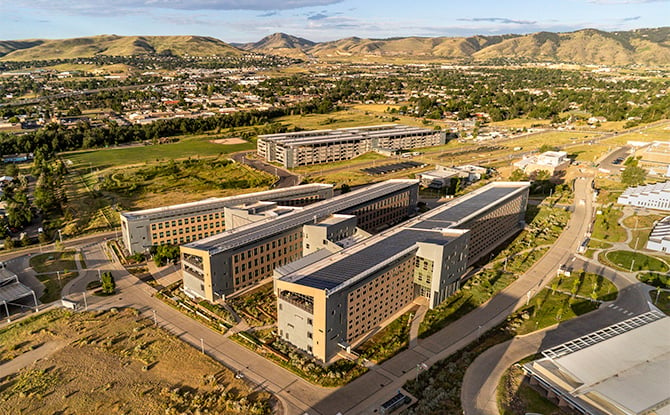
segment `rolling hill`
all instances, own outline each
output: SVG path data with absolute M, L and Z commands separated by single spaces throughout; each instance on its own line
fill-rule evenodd
M 508 35 L 457 37 L 403 37 L 383 39 L 369 39 L 354 37 L 319 43 L 282 33 L 276 33 L 253 43 L 231 45 L 215 38 L 196 36 L 127 36 L 105 35 L 81 38 L 54 40 L 38 40 L 0 41 L 0 60 L 47 60 L 61 58 L 92 57 L 98 55 L 114 55 L 118 56 L 171 54 L 181 56 L 236 56 L 248 51 L 304 59 L 357 61 L 414 60 L 426 61 L 483 60 L 498 58 L 524 59 L 530 61 L 561 62 L 610 65 L 670 65 L 670 27 L 659 28 L 612 32 L 589 29 L 563 33 L 540 32 L 526 35 Z
M 495 58 L 514 58 L 538 61 L 566 62 L 588 64 L 621 65 L 633 64 L 654 65 L 670 65 L 670 27 L 650 29 L 642 29 L 618 32 L 608 32 L 592 29 L 587 29 L 566 33 L 541 32 L 525 35 L 478 36 L 466 37 L 408 37 L 384 39 L 367 39 L 354 37 L 333 41 L 313 44 L 313 47 L 302 44 L 295 48 L 301 53 L 314 58 L 328 60 L 354 60 L 359 59 L 378 60 L 404 58 L 432 60 L 451 60 L 468 59 L 483 60 Z M 262 41 L 255 44 L 247 44 L 244 48 L 248 50 L 295 57 L 289 45 L 280 48 L 267 48 Z
M 0 42 L 0 55 L 2 60 L 47 60 L 65 58 L 93 57 L 97 55 L 120 56 L 162 54 L 169 54 L 181 56 L 207 56 L 216 55 L 220 56 L 239 55 L 243 52 L 215 38 L 198 36 L 131 36 L 101 35 L 99 36 L 68 39 L 20 41 L 8 41 Z

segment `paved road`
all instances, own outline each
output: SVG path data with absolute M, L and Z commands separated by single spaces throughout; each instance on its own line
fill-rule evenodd
M 237 152 L 230 155 L 231 158 L 237 162 L 248 165 L 256 169 L 269 173 L 278 177 L 278 180 L 274 187 L 277 188 L 284 188 L 299 185 L 301 180 L 299 176 L 285 169 L 267 163 L 262 160 L 254 158 L 249 158 L 248 156 L 256 152 L 252 150 L 252 151 Z
M 497 388 L 504 373 L 511 365 L 528 356 L 632 317 L 649 311 L 648 298 L 648 287 L 636 281 L 634 277 L 623 273 L 619 273 L 592 260 L 578 258 L 572 263 L 573 269 L 581 269 L 604 276 L 615 284 L 620 292 L 616 301 L 604 304 L 597 310 L 588 314 L 524 336 L 519 336 L 511 340 L 492 347 L 477 358 L 466 371 L 461 392 L 461 400 L 465 415 L 495 415 L 500 413 L 497 406 Z

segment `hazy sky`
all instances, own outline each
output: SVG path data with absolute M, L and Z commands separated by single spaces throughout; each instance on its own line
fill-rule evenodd
M 269 34 L 280 31 L 316 41 L 332 40 L 352 36 L 381 38 L 401 36 L 460 36 L 478 34 L 526 33 L 540 31 L 570 31 L 583 28 L 619 30 L 670 25 L 670 0 L 442 0 L 287 0 L 283 1 L 267 0 L 0 0 L 0 39 L 63 38 L 103 34 L 134 35 L 178 35 L 187 34 L 213 36 L 228 42 L 256 41 Z

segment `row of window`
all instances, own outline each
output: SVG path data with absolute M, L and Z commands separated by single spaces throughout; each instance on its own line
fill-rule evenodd
M 224 217 L 223 212 L 216 212 L 214 213 L 194 216 L 189 218 L 179 219 L 168 221 L 160 222 L 151 224 L 151 230 L 155 230 L 166 229 L 173 227 L 181 226 L 187 224 L 191 224 L 198 223 L 209 220 L 210 221 L 214 220 L 223 219 Z

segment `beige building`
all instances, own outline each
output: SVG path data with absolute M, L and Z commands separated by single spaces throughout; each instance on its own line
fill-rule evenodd
M 194 242 L 181 246 L 182 272 L 185 292 L 192 296 L 215 301 L 244 288 L 252 286 L 273 275 L 274 269 L 303 257 L 303 225 L 315 224 L 328 219 L 335 213 L 355 216 L 358 228 L 366 232 L 374 233 L 389 227 L 414 214 L 418 198 L 418 180 L 390 180 L 361 188 L 305 207 L 290 213 L 270 217 Z
M 426 147 L 446 144 L 446 133 L 429 129 L 392 124 L 374 126 L 296 132 L 279 134 L 259 135 L 257 143 L 257 151 L 259 155 L 268 161 L 281 163 L 285 167 L 291 168 L 299 166 L 325 163 L 351 159 L 376 149 L 384 149 L 388 151 Z
M 361 342 L 372 332 L 382 327 L 393 315 L 407 306 L 417 297 L 426 297 L 431 307 L 435 307 L 459 289 L 468 268 L 523 228 L 529 185 L 525 182 L 494 182 L 398 226 L 368 238 L 330 255 L 322 250 L 302 259 L 299 266 L 289 265 L 289 269 L 275 275 L 274 289 L 278 299 L 278 335 L 285 341 L 325 362 L 329 361 L 341 350 L 346 350 Z
M 200 201 L 175 205 L 129 212 L 122 212 L 120 216 L 123 244 L 130 254 L 147 251 L 151 246 L 167 244 L 179 245 L 205 238 L 223 232 L 226 228 L 225 207 L 234 206 L 261 201 L 270 201 L 283 206 L 301 206 L 333 197 L 333 185 L 317 184 L 310 184 L 280 189 L 244 194 L 221 198 L 212 198 Z

